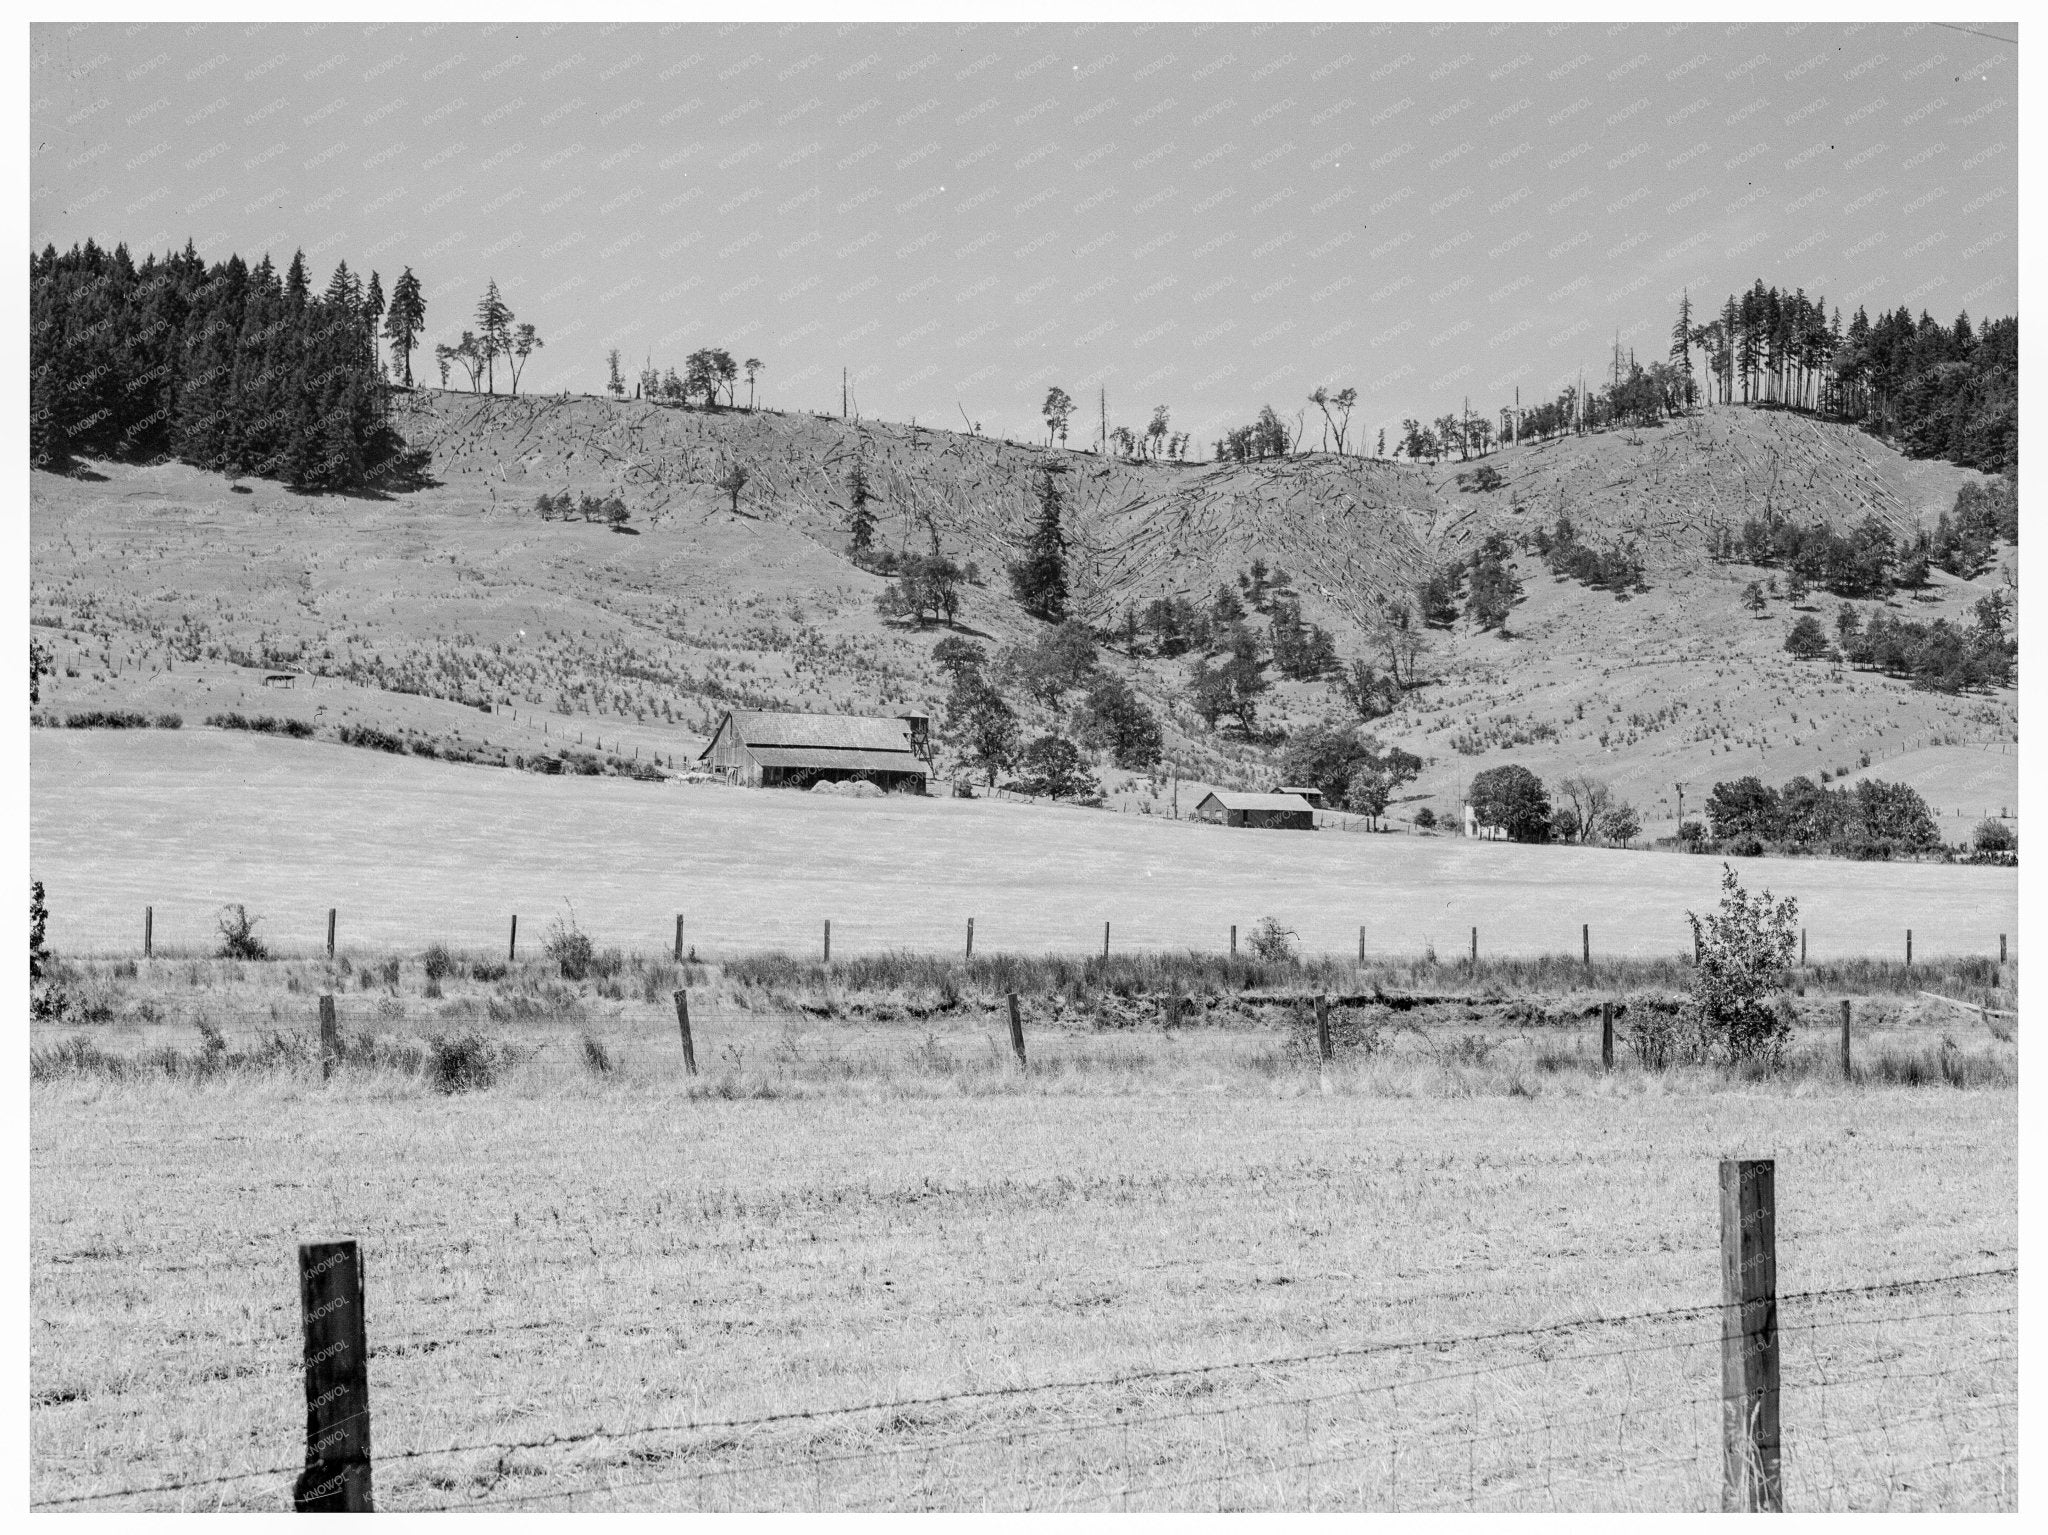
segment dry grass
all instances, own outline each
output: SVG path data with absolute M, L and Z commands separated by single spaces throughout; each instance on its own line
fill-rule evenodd
M 947 963 L 814 983 L 801 966 L 744 980 L 632 956 L 580 985 L 458 953 L 390 963 L 167 961 L 72 966 L 70 979 L 125 1019 L 37 1037 L 120 1061 L 49 1061 L 32 1091 L 32 1496 L 47 1499 L 262 1470 L 246 1479 L 115 1500 L 115 1506 L 278 1508 L 299 1448 L 293 1242 L 354 1234 L 368 1253 L 379 1506 L 911 1508 L 1712 1507 L 1718 1497 L 1716 1317 L 1709 1311 L 1609 1327 L 1585 1322 L 1716 1300 L 1714 1159 L 1729 1152 L 1778 1158 L 1781 1289 L 1790 1292 L 1999 1267 L 2016 1248 L 2016 1055 L 1903 994 L 1858 1001 L 1858 1079 L 1844 1084 L 1832 1058 L 1832 998 L 1812 994 L 1788 1071 L 1764 1080 L 1708 1067 L 1602 1072 L 1589 992 L 1338 1010 L 1335 1063 L 1316 1062 L 1304 1012 L 1217 1005 L 1163 1030 L 1147 997 L 1034 992 L 1025 1014 L 1030 1067 L 1018 1070 L 982 974 L 946 993 Z M 2013 1505 L 2011 1285 L 1987 1279 L 1932 1291 L 1785 1302 L 1788 1500 L 1796 1507 Z M 350 1056 L 323 1086 L 309 1024 L 317 989 L 334 986 Z M 701 1077 L 685 1077 L 664 989 L 687 978 Z M 479 1040 L 490 1079 L 450 1082 L 436 1055 Z

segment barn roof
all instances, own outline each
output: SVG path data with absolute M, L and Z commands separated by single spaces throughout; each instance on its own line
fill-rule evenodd
M 735 710 L 729 714 L 737 739 L 749 748 L 768 747 L 851 750 L 906 754 L 910 752 L 909 725 L 899 718 Z
M 1214 790 L 1203 798 L 1202 806 L 1213 800 L 1227 810 L 1244 811 L 1287 811 L 1307 813 L 1312 812 L 1313 806 L 1298 793 L 1254 793 L 1234 791 Z
M 853 748 L 815 747 L 749 747 L 752 756 L 764 767 L 791 767 L 881 771 L 924 774 L 929 771 L 923 761 L 911 755 L 906 745 L 903 749 L 885 751 Z

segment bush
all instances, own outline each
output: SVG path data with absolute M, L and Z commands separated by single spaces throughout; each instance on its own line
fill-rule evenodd
M 1627 997 L 1620 1011 L 1628 1023 L 1628 1043 L 1642 1068 L 1662 1071 L 1672 1065 L 1697 1061 L 1703 1053 L 1698 1027 L 1689 1016 L 1684 999 L 1658 994 L 1640 994 Z
M 461 967 L 455 958 L 444 944 L 436 943 L 428 948 L 422 956 L 422 967 L 428 980 L 436 983 L 447 976 L 458 974 Z
M 1295 941 L 1297 934 L 1292 930 L 1284 928 L 1275 917 L 1267 916 L 1255 925 L 1248 936 L 1248 946 L 1254 956 L 1262 962 L 1277 963 L 1292 961 L 1296 956 Z
M 217 956 L 224 958 L 247 960 L 262 960 L 268 958 L 267 946 L 253 932 L 260 918 L 249 915 L 244 904 L 236 903 L 222 907 L 216 921 L 223 940 Z
M 428 1042 L 427 1070 L 430 1083 L 438 1092 L 451 1093 L 486 1088 L 492 1085 L 504 1060 L 500 1046 L 474 1032 L 457 1036 L 432 1036 Z
M 1434 828 L 1437 824 L 1437 818 L 1433 810 L 1428 805 L 1416 810 L 1413 821 L 1416 826 L 1425 830 Z
M 1699 954 L 1688 1015 L 1699 1035 L 1732 1062 L 1755 1062 L 1772 1068 L 1780 1063 L 1791 1032 L 1791 1012 L 1785 997 L 1797 939 L 1797 902 L 1790 897 L 1773 905 L 1768 890 L 1753 898 L 1742 888 L 1731 867 L 1724 863 L 1720 912 L 1704 917 L 1688 912 Z
M 53 958 L 45 943 L 47 912 L 42 881 L 32 881 L 29 945 L 32 1020 L 61 1020 L 69 1007 L 69 996 L 61 987 L 46 978 Z
M 87 728 L 132 729 L 148 728 L 150 721 L 148 716 L 135 711 L 83 711 L 66 715 L 65 725 L 69 728 L 78 729 Z
M 1973 832 L 1972 841 L 1974 849 L 1980 852 L 2007 852 L 2016 849 L 2016 834 L 1998 818 L 1988 817 L 1979 822 Z
M 614 1063 L 604 1044 L 594 1036 L 586 1032 L 581 1037 L 582 1052 L 585 1065 L 593 1074 L 602 1075 L 611 1073 L 614 1069 Z
M 176 713 L 163 713 L 156 716 L 155 723 L 156 728 L 172 730 L 180 729 L 182 725 L 182 717 Z
M 338 733 L 338 739 L 344 744 L 399 754 L 403 754 L 405 750 L 404 742 L 396 736 L 367 725 L 342 726 Z
M 558 968 L 562 979 L 581 981 L 590 974 L 596 959 L 595 947 L 590 937 L 577 926 L 572 910 L 567 919 L 558 919 L 551 929 L 543 951 Z

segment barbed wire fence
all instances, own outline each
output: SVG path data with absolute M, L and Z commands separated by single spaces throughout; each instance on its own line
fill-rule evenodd
M 1723 1162 L 1720 1248 L 1721 1300 L 1454 1334 L 1375 1338 L 1294 1354 L 1170 1364 L 736 1415 L 609 1420 L 586 1409 L 547 1433 L 438 1437 L 369 1450 L 371 1376 L 455 1348 L 499 1349 L 541 1332 L 574 1335 L 589 1319 L 556 1315 L 411 1336 L 370 1329 L 378 1278 L 354 1242 L 310 1244 L 299 1250 L 302 1365 L 281 1333 L 270 1340 L 271 1375 L 304 1372 L 307 1408 L 304 1458 L 237 1445 L 185 1446 L 187 1458 L 233 1469 L 35 1495 L 33 1508 L 370 1507 L 390 1509 L 902 1509 L 1171 1510 L 2013 1509 L 2017 1506 L 2017 1255 L 2004 1251 L 1977 1269 L 1778 1292 L 1770 1162 Z M 437 1403 L 409 1401 L 406 1422 L 431 1421 Z M 610 1321 L 630 1332 L 663 1324 L 651 1317 Z M 297 1422 L 277 1424 L 276 1449 L 293 1440 Z M 435 1377 L 422 1365 L 402 1377 L 415 1387 Z

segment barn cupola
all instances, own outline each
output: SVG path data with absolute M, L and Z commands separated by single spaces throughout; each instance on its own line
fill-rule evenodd
M 907 714 L 898 716 L 908 727 L 911 754 L 921 760 L 930 761 L 929 716 L 922 714 Z

